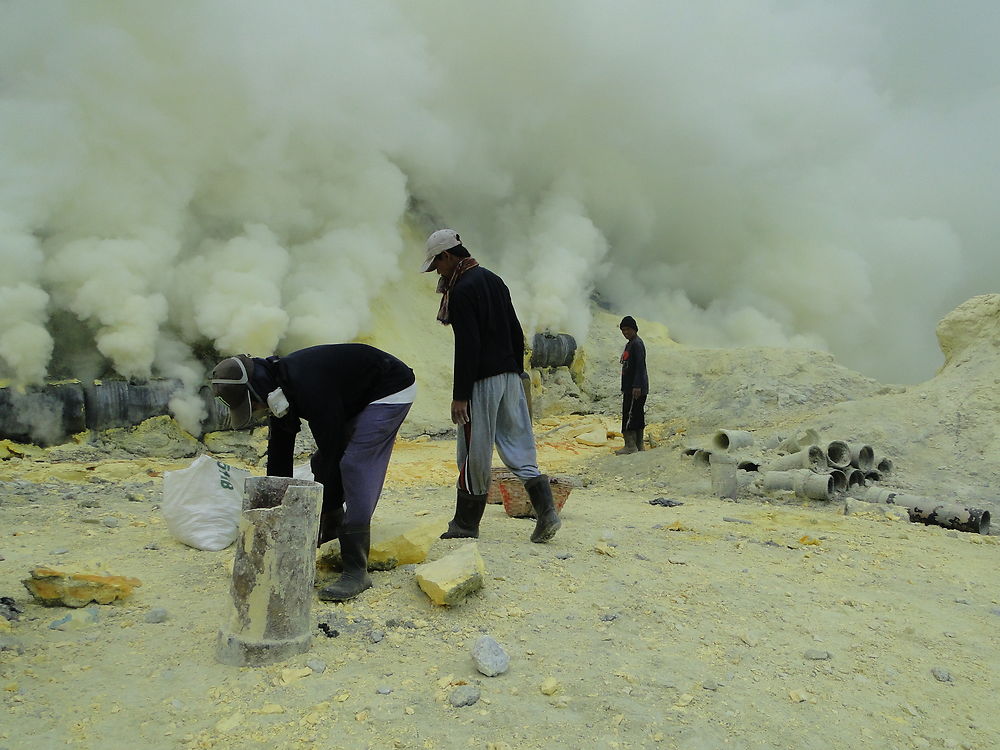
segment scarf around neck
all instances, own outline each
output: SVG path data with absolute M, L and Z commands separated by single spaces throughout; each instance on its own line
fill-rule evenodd
M 450 293 L 459 279 L 466 271 L 479 265 L 477 261 L 472 257 L 462 258 L 449 278 L 440 277 L 437 288 L 437 292 L 442 294 L 442 297 L 436 319 L 444 325 L 450 325 L 449 306 L 449 299 Z

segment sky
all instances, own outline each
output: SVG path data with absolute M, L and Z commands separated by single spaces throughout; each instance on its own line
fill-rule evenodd
M 90 0 L 0 0 L 0 377 L 23 386 L 57 375 L 181 378 L 192 393 L 203 380 L 206 353 L 266 354 L 367 336 L 391 283 L 434 284 L 415 273 L 423 248 L 414 238 L 446 224 L 459 231 L 473 255 L 508 281 L 525 330 L 569 331 L 584 343 L 593 304 L 666 324 L 675 340 L 694 346 L 804 346 L 832 352 L 842 364 L 889 383 L 928 379 L 942 361 L 933 330 L 943 315 L 974 294 L 1000 291 L 995 198 L 1000 191 L 1000 51 L 989 33 L 1000 23 L 1000 5 L 990 2 L 759 0 L 563 0 L 339 2 L 335 0 L 174 2 Z M 192 397 L 174 409 L 194 419 L 201 403 Z

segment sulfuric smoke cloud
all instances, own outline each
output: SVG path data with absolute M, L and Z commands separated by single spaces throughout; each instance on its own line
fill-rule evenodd
M 528 331 L 550 328 L 585 336 L 594 293 L 619 310 L 666 323 L 677 339 L 696 345 L 793 345 L 830 349 L 843 363 L 883 379 L 909 382 L 929 376 L 939 361 L 933 327 L 943 314 L 972 294 L 997 290 L 1000 271 L 991 201 L 1000 181 L 998 53 L 987 31 L 1000 21 L 1000 5 L 972 1 L 956 6 L 851 0 L 756 0 L 744 3 L 659 1 L 443 2 L 146 2 L 6 0 L 0 10 L 0 375 L 19 385 L 95 368 L 137 378 L 159 375 L 181 378 L 193 392 L 205 375 L 197 351 L 268 353 L 367 335 L 390 282 L 432 283 L 414 272 L 422 249 L 407 238 L 415 202 L 460 231 L 472 253 L 507 279 Z M 174 407 L 189 424 L 201 415 L 189 392 Z

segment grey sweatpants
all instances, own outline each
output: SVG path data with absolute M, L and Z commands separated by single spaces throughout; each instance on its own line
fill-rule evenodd
M 469 406 L 470 422 L 459 427 L 457 445 L 457 461 L 459 472 L 457 487 L 474 495 L 485 495 L 489 488 L 494 444 L 503 463 L 523 482 L 540 475 L 530 416 L 520 377 L 515 373 L 501 373 L 475 382 Z

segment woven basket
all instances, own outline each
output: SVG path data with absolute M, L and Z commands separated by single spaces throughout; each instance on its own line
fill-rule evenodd
M 508 470 L 493 468 L 491 472 L 491 484 L 487 496 L 487 503 L 503 504 L 506 514 L 514 518 L 536 517 L 528 495 L 521 480 Z M 548 477 L 557 513 L 561 511 L 573 487 L 572 481 L 564 477 Z

